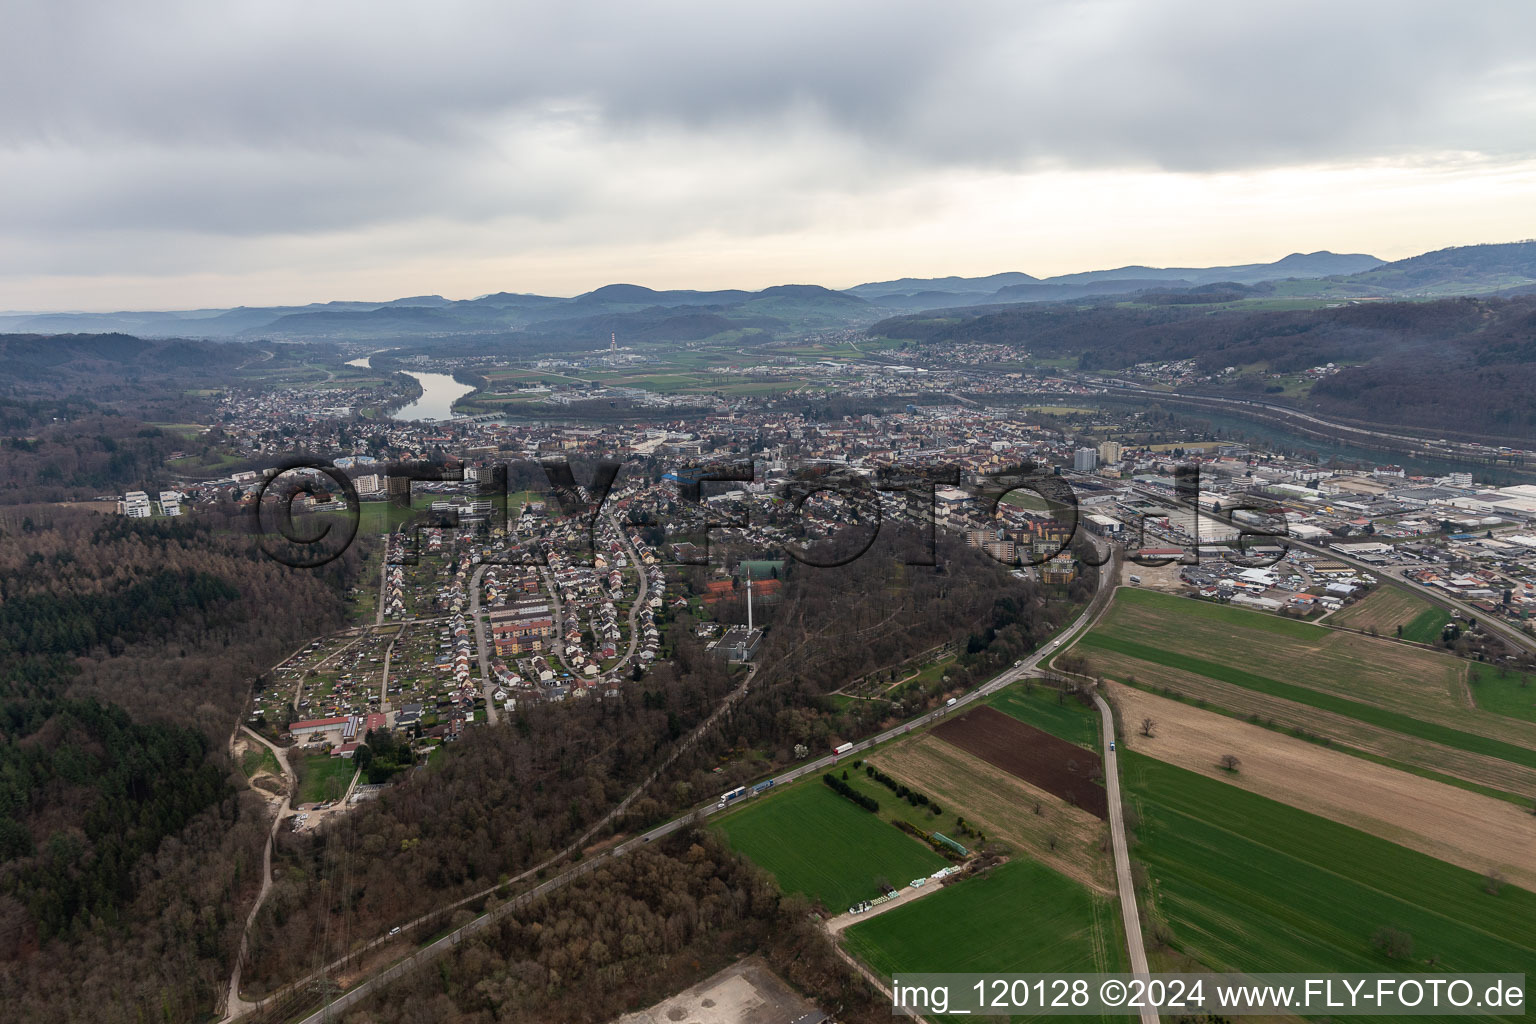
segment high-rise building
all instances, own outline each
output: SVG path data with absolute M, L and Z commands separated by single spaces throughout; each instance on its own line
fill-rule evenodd
M 1098 445 L 1098 457 L 1101 464 L 1110 465 L 1119 463 L 1122 458 L 1122 447 L 1119 441 L 1107 440 Z
M 1092 448 L 1085 447 L 1077 450 L 1074 457 L 1074 471 L 1081 473 L 1092 473 L 1097 467 L 1097 459 L 1098 453 Z

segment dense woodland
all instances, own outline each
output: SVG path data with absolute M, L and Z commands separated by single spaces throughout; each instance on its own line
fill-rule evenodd
M 345 1016 L 356 1024 L 582 1024 L 612 1020 L 627 1011 L 643 1008 L 701 980 L 747 953 L 760 952 L 777 972 L 840 1021 L 857 1024 L 889 1020 L 890 1009 L 877 992 L 838 957 L 830 941 L 799 898 L 783 896 L 769 875 L 735 854 L 713 832 L 701 831 L 677 836 L 601 866 L 480 933 L 443 960 L 439 969 L 419 971 Z
M 223 981 L 254 886 L 268 823 L 263 802 L 236 781 L 225 748 L 253 679 L 303 639 L 342 624 L 341 590 L 358 567 L 360 548 L 319 572 L 296 572 L 266 558 L 235 524 L 199 519 L 136 521 L 78 511 L 39 508 L 0 516 L 0 956 L 0 1000 L 25 1020 L 190 1021 L 210 1006 Z
M 1203 373 L 1217 373 L 1225 367 L 1265 363 L 1276 373 L 1291 373 L 1334 361 L 1345 368 L 1315 385 L 1309 406 L 1356 420 L 1524 437 L 1536 437 L 1536 415 L 1529 398 L 1536 390 L 1536 296 L 1510 298 L 1458 298 L 1427 302 L 1374 302 L 1330 308 L 1265 312 L 1210 310 L 1197 304 L 1164 304 L 1151 308 L 1123 307 L 1110 303 L 1082 308 L 1067 305 L 998 307 L 894 318 L 874 325 L 870 333 L 933 345 L 966 341 L 1014 345 L 1037 356 L 1074 356 L 1082 370 L 1117 370 L 1142 362 L 1193 359 Z

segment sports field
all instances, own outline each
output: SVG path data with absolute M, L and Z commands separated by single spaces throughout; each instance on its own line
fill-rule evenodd
M 1432 963 L 1439 972 L 1529 972 L 1536 961 L 1536 894 L 1510 885 L 1490 896 L 1480 875 L 1213 779 L 1128 751 L 1121 757 L 1126 786 L 1142 816 L 1135 855 L 1149 870 L 1157 913 L 1171 925 L 1173 945 L 1215 971 L 1419 971 Z M 1412 939 L 1412 955 L 1396 961 L 1376 949 L 1372 938 L 1384 927 L 1405 931 Z
M 989 875 L 952 884 L 941 891 L 846 928 L 843 934 L 846 947 L 887 979 L 902 971 L 946 972 L 1109 972 L 1126 970 L 1117 904 L 1107 898 L 1095 896 L 1071 879 L 1022 856 L 993 869 Z
M 338 799 L 344 795 L 356 768 L 351 759 L 319 754 L 302 757 L 297 767 L 300 776 L 299 789 L 297 799 L 299 803 L 315 803 Z
M 1327 622 L 1367 631 L 1373 630 L 1384 636 L 1398 636 L 1406 640 L 1422 643 L 1432 643 L 1439 638 L 1444 627 L 1450 620 L 1449 613 L 1408 590 L 1384 585 L 1360 601 L 1331 614 Z
M 1466 690 L 1468 663 L 1450 655 L 1237 608 L 1146 591 L 1120 589 L 1104 619 L 1078 645 L 1096 671 L 1123 680 L 1130 676 L 1166 684 L 1172 669 L 1175 687 L 1181 677 L 1201 677 L 1356 719 L 1409 736 L 1536 770 L 1536 723 L 1473 707 Z
M 881 895 L 876 881 L 882 878 L 898 888 L 949 863 L 919 841 L 828 789 L 816 775 L 773 795 L 761 797 L 725 817 L 718 826 L 734 848 L 774 875 L 782 888 L 820 901 L 829 911 L 842 912 L 855 902 Z

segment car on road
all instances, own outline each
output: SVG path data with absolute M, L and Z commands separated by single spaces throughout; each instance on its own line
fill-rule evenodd
M 393 937 L 401 933 L 401 926 L 396 926 L 391 929 L 388 934 L 389 937 Z
M 1109 743 L 1108 749 L 1111 751 L 1116 751 L 1115 741 L 1111 740 Z
M 1062 642 L 1061 638 L 1056 640 L 1052 641 L 1049 647 L 1052 648 L 1058 647 Z

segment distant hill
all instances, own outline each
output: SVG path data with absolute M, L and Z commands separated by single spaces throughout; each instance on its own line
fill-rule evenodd
M 1536 284 L 1536 240 L 1511 243 L 1476 245 L 1443 249 L 1386 264 L 1345 277 L 1340 285 L 1408 296 L 1487 293 Z
M 1264 374 L 1247 374 L 1234 384 L 1222 383 L 1224 367 L 1262 366 L 1275 373 L 1292 374 L 1331 362 L 1344 368 L 1316 382 L 1303 405 L 1337 415 L 1375 422 L 1536 438 L 1536 408 L 1529 399 L 1536 391 L 1536 295 L 1513 298 L 1459 297 L 1434 301 L 1337 303 L 1327 307 L 1276 310 L 1212 309 L 1203 303 L 1125 304 L 1100 301 L 1087 306 L 1041 303 L 942 310 L 891 318 L 871 326 L 871 334 L 914 342 L 938 350 L 963 341 L 1014 346 L 1036 357 L 1075 360 L 1080 371 L 1113 372 L 1139 363 L 1190 360 L 1212 380 L 1193 389 L 1257 395 L 1276 402 Z M 1226 286 L 1207 293 L 1222 297 Z
M 631 283 L 613 283 L 570 298 L 501 291 L 462 301 L 425 294 L 379 302 L 337 301 L 294 306 L 100 313 L 44 313 L 0 315 L 0 331 L 43 334 L 124 333 L 146 338 L 317 340 L 390 340 L 461 335 L 491 337 L 535 327 L 575 342 L 572 332 L 548 327 L 558 321 L 646 314 L 633 321 L 616 320 L 610 332 L 652 338 L 669 311 L 705 310 L 732 323 L 726 331 L 747 326 L 780 333 L 868 324 L 893 311 L 953 309 L 1026 303 L 1076 302 L 1104 297 L 1157 293 L 1156 303 L 1179 304 L 1176 293 L 1220 285 L 1232 295 L 1234 288 L 1270 288 L 1280 298 L 1416 298 L 1471 294 L 1513 294 L 1536 283 L 1536 241 L 1444 249 L 1388 264 L 1367 254 L 1293 253 L 1273 262 L 1199 268 L 1126 267 L 1038 278 L 1016 270 L 978 277 L 903 278 L 862 284 L 840 291 L 813 284 L 780 285 L 758 290 L 655 289 Z M 685 332 L 672 340 L 694 340 L 700 321 L 676 321 Z
M 1156 268 L 1139 266 L 1075 273 L 1041 279 L 1017 272 L 974 278 L 953 277 L 928 279 L 906 278 L 860 285 L 847 291 L 889 308 L 930 308 L 991 303 L 1066 301 L 1095 295 L 1126 294 L 1150 288 L 1191 287 L 1217 283 L 1251 284 L 1285 279 L 1313 279 L 1353 274 L 1380 266 L 1384 262 L 1366 254 L 1340 254 L 1324 251 L 1306 254 L 1293 253 L 1275 262 L 1202 268 Z

